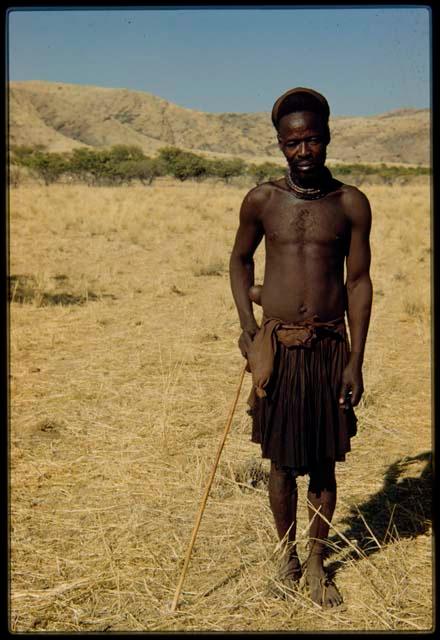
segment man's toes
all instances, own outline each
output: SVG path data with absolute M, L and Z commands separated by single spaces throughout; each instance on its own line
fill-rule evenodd
M 290 580 L 298 583 L 302 575 L 302 571 L 300 561 L 296 556 L 291 558 L 283 561 L 279 569 L 278 575 L 280 580 Z
M 342 597 L 337 589 L 335 585 L 332 584 L 327 587 L 326 592 L 324 599 L 323 606 L 327 608 L 331 608 L 339 606 L 343 601 Z
M 316 604 L 320 606 L 323 606 L 323 597 L 321 585 L 319 578 L 318 580 L 315 580 L 309 582 L 309 587 L 310 599 Z M 310 582 L 314 583 L 311 586 Z M 318 584 L 315 583 L 318 581 Z
M 312 602 L 325 609 L 337 607 L 342 604 L 343 599 L 338 589 L 335 584 L 322 576 L 316 576 L 308 574 L 310 575 L 306 575 L 306 584 L 308 588 L 310 598 Z

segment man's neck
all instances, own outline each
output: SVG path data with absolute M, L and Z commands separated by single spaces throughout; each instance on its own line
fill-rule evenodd
M 319 199 L 325 196 L 331 190 L 332 178 L 330 171 L 326 167 L 322 167 L 321 171 L 313 176 L 313 180 L 301 180 L 301 182 L 296 180 L 297 176 L 292 174 L 289 167 L 285 179 L 287 185 L 294 195 L 301 199 L 310 200 Z
M 311 175 L 310 176 L 302 174 L 295 173 L 290 168 L 290 175 L 293 182 L 301 188 L 309 189 L 312 188 L 321 188 L 328 182 L 329 178 L 329 170 L 324 166 L 318 170 Z

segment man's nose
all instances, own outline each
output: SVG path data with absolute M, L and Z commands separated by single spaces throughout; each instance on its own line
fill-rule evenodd
M 303 140 L 300 144 L 298 151 L 298 154 L 301 156 L 305 156 L 309 154 L 309 147 L 308 142 L 304 141 Z

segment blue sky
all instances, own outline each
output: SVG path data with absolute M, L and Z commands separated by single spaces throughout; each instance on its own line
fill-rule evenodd
M 426 108 L 430 106 L 430 13 L 428 8 L 402 6 L 301 8 L 297 6 L 276 8 L 272 5 L 266 8 L 257 7 L 235 8 L 231 7 L 155 9 L 125 8 L 76 9 L 12 10 L 8 17 L 8 59 L 10 80 L 42 80 L 146 91 L 188 108 L 211 112 L 268 112 L 279 95 L 293 86 L 307 86 L 322 92 L 329 101 L 333 115 L 371 115 L 399 108 Z

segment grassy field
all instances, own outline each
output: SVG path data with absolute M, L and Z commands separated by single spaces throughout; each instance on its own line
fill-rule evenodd
M 365 396 L 358 409 L 359 429 L 346 463 L 338 465 L 339 493 L 327 560 L 346 602 L 342 610 L 324 614 L 304 594 L 277 596 L 272 593 L 279 552 L 266 489 L 268 465 L 250 439 L 250 419 L 245 410 L 251 380 L 247 374 L 233 423 L 223 452 L 189 566 L 178 611 L 169 612 L 195 518 L 239 378 L 242 361 L 236 343 L 240 329 L 229 286 L 228 263 L 244 189 L 235 185 L 163 181 L 150 187 L 101 188 L 25 185 L 10 190 L 10 544 L 10 630 L 17 631 L 414 631 L 432 628 L 431 447 L 430 182 L 395 186 L 372 185 L 365 189 L 373 207 L 372 272 L 375 294 L 364 372 Z M 306 478 L 301 478 L 298 541 L 300 556 L 305 556 L 307 535 Z M 264 250 L 257 252 L 257 281 L 262 281 Z

